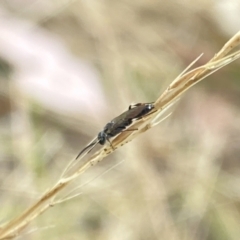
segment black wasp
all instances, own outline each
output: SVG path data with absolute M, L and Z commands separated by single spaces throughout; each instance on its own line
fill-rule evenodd
M 127 131 L 125 129 L 132 124 L 133 120 L 137 120 L 140 119 L 151 111 L 154 107 L 153 103 L 136 103 L 138 104 L 130 105 L 128 109 L 128 110 L 124 112 L 120 115 L 112 120 L 108 123 L 106 125 L 104 128 L 93 141 L 92 143 L 91 143 L 80 152 L 76 158 L 76 159 L 86 150 L 92 147 L 92 148 L 98 143 L 102 145 L 103 145 L 108 141 L 112 147 L 113 149 L 113 147 L 109 139 L 115 136 L 123 131 Z

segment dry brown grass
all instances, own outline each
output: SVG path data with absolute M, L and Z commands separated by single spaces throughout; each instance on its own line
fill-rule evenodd
M 236 51 L 230 54 L 230 51 L 234 50 L 240 43 L 240 32 L 239 32 L 229 40 L 224 46 L 209 62 L 202 66 L 183 73 L 174 80 L 158 99 L 154 103 L 157 112 L 146 117 L 145 118 L 134 123 L 131 127 L 139 129 L 138 131 L 128 132 L 124 132 L 118 135 L 112 142 L 115 148 L 119 147 L 130 141 L 140 134 L 158 124 L 159 115 L 179 98 L 184 92 L 197 83 L 216 71 L 232 62 L 240 57 L 240 51 Z M 67 198 L 58 198 L 59 192 L 67 187 L 71 183 L 76 180 L 79 176 L 91 167 L 102 161 L 105 157 L 113 152 L 112 147 L 105 146 L 91 156 L 90 156 L 86 162 L 70 173 L 68 170 L 64 172 L 59 180 L 43 194 L 44 195 L 24 212 L 14 219 L 2 225 L 0 229 L 0 239 L 10 239 L 15 237 L 21 235 L 22 230 L 26 228 L 32 221 L 50 208 L 58 204 L 72 199 L 75 196 L 71 196 Z M 71 166 L 67 168 L 71 169 Z

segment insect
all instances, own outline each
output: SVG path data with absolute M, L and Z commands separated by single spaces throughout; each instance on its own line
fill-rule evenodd
M 102 145 L 103 145 L 108 141 L 113 149 L 110 139 L 111 138 L 124 131 L 128 131 L 128 130 L 125 129 L 132 124 L 133 120 L 137 120 L 142 118 L 144 116 L 151 112 L 151 110 L 155 108 L 154 107 L 153 103 L 136 103 L 138 104 L 130 105 L 128 109 L 128 110 L 124 112 L 120 115 L 112 120 L 108 123 L 106 125 L 103 129 L 92 142 L 81 151 L 76 158 L 76 159 L 85 151 L 90 148 L 91 148 L 89 152 L 91 151 L 94 146 L 98 143 Z M 133 129 L 129 131 L 132 131 L 135 129 Z

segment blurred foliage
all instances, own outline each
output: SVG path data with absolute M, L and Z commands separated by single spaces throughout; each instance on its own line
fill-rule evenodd
M 213 1 L 176 1 L 170 2 L 153 0 L 145 1 L 111 1 L 107 0 L 93 1 L 36 1 L 30 0 L 18 1 L 10 0 L 0 2 L 0 15 L 3 23 L 0 27 L 0 150 L 0 222 L 7 221 L 25 209 L 56 181 L 64 167 L 97 133 L 109 120 L 119 114 L 133 102 L 153 102 L 179 73 L 198 56 L 204 51 L 203 56 L 195 66 L 203 64 L 218 51 L 239 26 L 239 22 L 230 22 L 220 5 L 227 1 L 220 3 Z M 30 234 L 23 235 L 22 239 L 69 239 L 128 240 L 162 239 L 197 240 L 238 240 L 240 235 L 240 155 L 239 151 L 240 133 L 240 105 L 239 60 L 211 76 L 189 91 L 175 107 L 173 115 L 157 127 L 117 151 L 106 160 L 84 174 L 72 188 L 90 181 L 86 186 L 82 187 L 80 197 L 55 207 L 36 220 L 37 230 Z M 84 73 L 71 82 L 68 77 L 58 81 L 58 69 L 63 69 L 70 73 L 74 68 Z M 89 76 L 80 65 L 80 61 L 89 64 L 93 72 L 97 72 L 97 82 L 91 81 Z M 42 89 L 38 85 L 47 78 L 47 83 L 57 78 L 49 87 Z M 86 85 L 90 90 L 84 95 L 85 88 L 75 87 L 74 82 Z M 74 92 L 82 98 L 80 105 L 75 98 Z M 122 164 L 108 171 L 110 167 L 123 160 Z M 53 107 L 52 102 L 58 102 L 58 110 Z M 16 39 L 8 38 L 7 31 L 13 35 Z M 35 82 L 34 88 L 28 87 L 31 81 Z M 75 110 L 76 114 L 69 113 L 67 108 Z M 39 75 L 48 66 L 45 75 Z M 35 227 L 31 224 L 26 232 Z M 233 18 L 235 12 L 228 12 Z M 42 56 L 44 48 L 47 53 Z M 233 5 L 238 3 L 230 1 Z M 104 175 L 96 178 L 106 171 Z

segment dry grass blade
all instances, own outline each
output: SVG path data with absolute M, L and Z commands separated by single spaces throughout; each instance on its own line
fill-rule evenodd
M 232 62 L 240 57 L 240 51 L 237 51 L 229 55 L 227 55 L 230 51 L 239 45 L 240 41 L 240 31 L 233 38 L 229 40 L 219 52 L 206 64 L 188 72 L 184 71 L 180 76 L 175 79 L 159 98 L 155 101 L 155 112 L 136 122 L 132 125 L 132 129 L 137 127 L 138 131 L 127 131 L 120 134 L 114 139 L 112 143 L 115 149 L 123 145 L 131 140 L 141 133 L 156 125 L 158 123 L 157 118 L 169 107 L 176 102 L 177 99 L 187 90 L 195 84 L 221 68 Z M 19 234 L 30 222 L 48 209 L 49 207 L 54 205 L 54 199 L 59 192 L 89 168 L 99 162 L 114 150 L 110 147 L 104 147 L 93 154 L 86 163 L 85 163 L 74 172 L 66 177 L 62 176 L 56 184 L 49 190 L 35 203 L 21 215 L 0 227 L 0 239 L 10 239 Z M 69 165 L 65 172 L 69 169 Z

